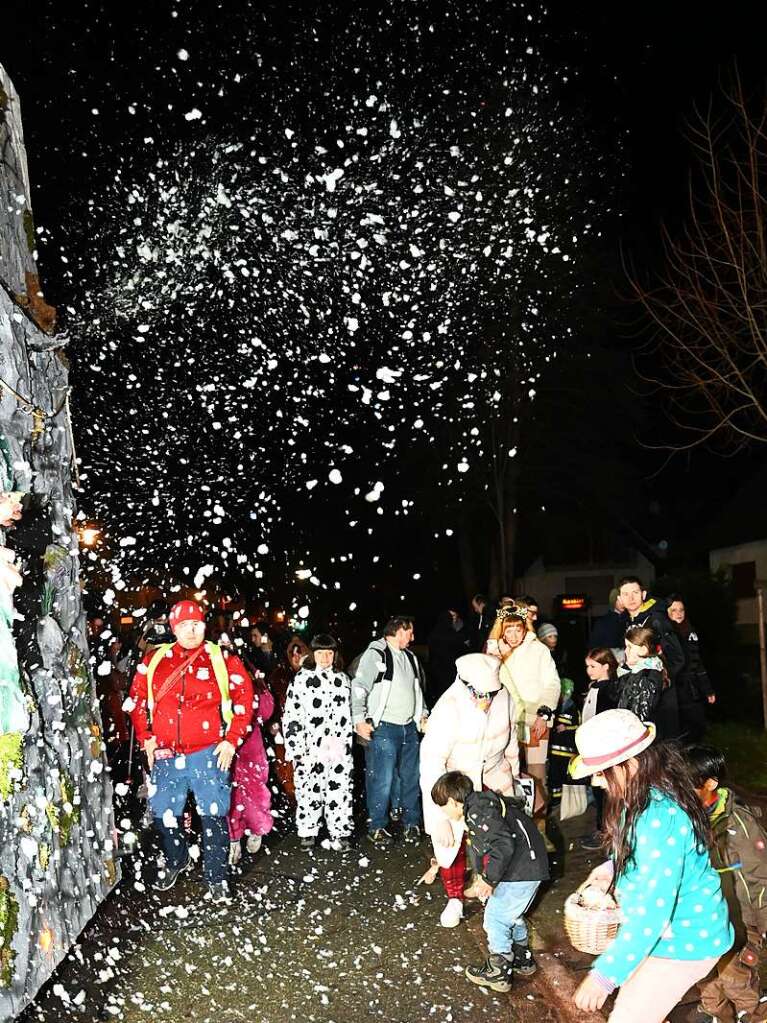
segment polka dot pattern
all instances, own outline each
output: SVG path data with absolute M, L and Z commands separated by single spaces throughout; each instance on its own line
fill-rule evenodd
M 647 956 L 697 960 L 718 955 L 733 946 L 733 934 L 718 878 L 706 852 L 697 850 L 693 828 L 685 812 L 665 795 L 654 790 L 647 808 L 636 822 L 634 860 L 617 885 L 616 890 L 624 920 L 616 938 L 594 964 L 594 970 L 619 987 Z

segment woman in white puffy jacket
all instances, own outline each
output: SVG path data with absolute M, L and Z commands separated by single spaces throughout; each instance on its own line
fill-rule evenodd
M 513 783 L 520 767 L 515 728 L 516 712 L 508 692 L 499 682 L 499 661 L 483 653 L 466 654 L 456 660 L 457 678 L 436 703 L 431 713 L 420 750 L 420 776 L 425 831 L 431 836 L 448 902 L 441 916 L 442 926 L 456 927 L 463 915 L 466 850 L 462 828 L 452 824 L 441 808 L 434 803 L 431 796 L 432 786 L 445 771 L 461 771 L 472 779 L 476 791 L 488 789 L 507 795 L 513 794 Z
M 555 850 L 545 834 L 548 794 L 546 786 L 549 731 L 553 723 L 561 688 L 559 676 L 549 648 L 536 637 L 527 607 L 520 602 L 499 611 L 487 645 L 488 652 L 500 660 L 500 681 L 509 693 L 517 709 L 517 737 L 524 771 L 535 779 L 536 793 L 534 815 L 549 852 Z

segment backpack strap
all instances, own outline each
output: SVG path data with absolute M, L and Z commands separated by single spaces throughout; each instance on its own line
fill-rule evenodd
M 385 643 L 383 650 L 379 651 L 383 662 L 385 666 L 385 670 L 376 681 L 376 683 L 382 681 L 392 681 L 394 673 L 394 664 L 392 652 L 387 642 Z
M 159 645 L 155 650 L 147 666 L 147 718 L 150 725 L 155 704 L 153 686 L 153 678 L 160 661 L 163 659 L 174 644 L 169 643 Z
M 417 682 L 422 683 L 422 672 L 420 663 L 414 654 L 409 649 L 405 649 L 405 653 L 410 663 L 415 678 Z
M 220 646 L 212 642 L 205 642 L 205 648 L 210 658 L 218 686 L 221 699 L 221 714 L 224 722 L 228 728 L 234 717 L 229 684 L 229 675 L 225 659 Z

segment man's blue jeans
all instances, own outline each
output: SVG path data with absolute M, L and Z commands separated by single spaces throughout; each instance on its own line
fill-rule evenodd
M 149 783 L 149 802 L 162 843 L 167 864 L 170 869 L 179 869 L 189 856 L 180 821 L 188 793 L 193 793 L 202 824 L 203 874 L 208 884 L 221 883 L 226 877 L 229 838 L 226 818 L 231 800 L 231 787 L 230 774 L 219 769 L 211 746 L 202 750 L 155 761 Z
M 484 915 L 484 928 L 488 937 L 489 950 L 491 954 L 509 954 L 512 950 L 512 943 L 525 944 L 528 936 L 526 923 L 523 915 L 532 903 L 540 883 L 539 881 L 499 882 L 486 904 Z
M 402 820 L 405 828 L 421 824 L 421 816 L 419 754 L 419 738 L 415 723 L 397 725 L 381 721 L 374 730 L 366 751 L 366 793 L 369 827 L 371 832 L 388 826 L 392 788 L 395 774 L 399 775 L 400 785 L 399 801 L 402 809 Z

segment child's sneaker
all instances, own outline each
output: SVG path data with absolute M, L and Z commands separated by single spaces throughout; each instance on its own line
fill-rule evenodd
M 467 967 L 465 972 L 468 979 L 479 986 L 486 987 L 501 993 L 509 992 L 512 988 L 513 970 L 513 961 L 502 954 L 490 954 L 484 963 L 477 967 Z
M 305 851 L 311 850 L 315 848 L 316 840 L 316 836 L 305 836 L 300 838 L 300 848 Z
M 579 839 L 579 844 L 582 849 L 586 851 L 599 851 L 602 847 L 602 840 L 599 832 L 594 832 L 594 833 L 584 836 Z
M 421 828 L 417 825 L 411 825 L 405 828 L 403 837 L 405 842 L 411 844 L 416 844 L 420 842 L 422 838 Z
M 246 849 L 249 854 L 254 855 L 258 853 L 262 844 L 262 836 L 251 834 L 246 838 Z
M 450 928 L 458 926 L 463 917 L 463 903 L 460 899 L 454 898 L 450 898 L 440 917 L 440 922 L 443 927 Z
M 331 843 L 332 847 L 335 851 L 350 851 L 352 848 L 352 842 L 349 836 L 336 839 Z
M 528 945 L 514 942 L 513 945 L 513 968 L 515 973 L 522 977 L 529 977 L 535 974 L 537 970 L 537 964 Z

